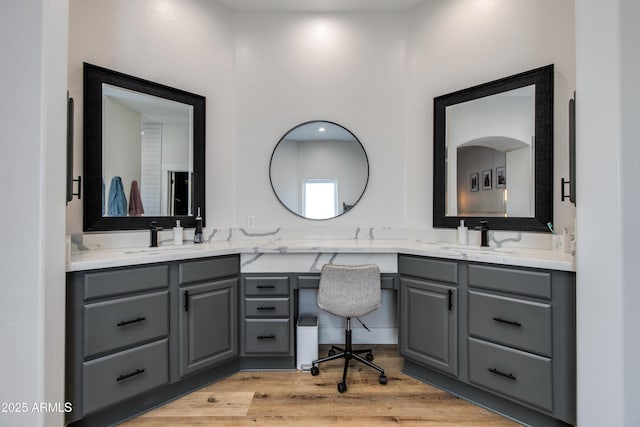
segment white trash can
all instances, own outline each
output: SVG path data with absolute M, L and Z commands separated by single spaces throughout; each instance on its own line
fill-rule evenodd
M 307 371 L 311 369 L 311 365 L 312 361 L 318 359 L 318 321 L 316 316 L 303 316 L 299 317 L 297 325 L 297 349 L 296 353 L 297 357 L 296 364 L 298 370 L 303 370 Z

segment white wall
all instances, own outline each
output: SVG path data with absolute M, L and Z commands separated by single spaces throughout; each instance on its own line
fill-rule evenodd
M 525 191 L 524 189 L 532 188 L 534 176 L 533 171 L 534 167 L 533 160 L 534 158 L 533 147 L 529 146 L 510 151 L 506 153 L 506 162 L 507 166 L 506 170 L 508 194 L 507 211 L 508 216 L 525 216 L 534 210 L 535 198 L 535 193 Z
M 162 170 L 185 171 L 190 171 L 190 165 L 189 160 L 190 150 L 189 127 L 185 124 L 166 124 L 162 125 Z
M 70 0 L 69 51 L 69 89 L 76 102 L 75 127 L 75 175 L 82 175 L 82 62 L 90 63 L 202 95 L 207 98 L 206 115 L 206 182 L 207 220 L 214 222 L 216 226 L 228 226 L 234 224 L 235 176 L 235 99 L 234 92 L 232 19 L 228 10 L 209 0 L 162 1 L 150 0 Z M 73 202 L 67 210 L 67 233 L 82 232 L 82 202 Z
M 10 426 L 47 426 L 62 425 L 63 414 L 55 412 L 45 413 L 33 412 L 31 404 L 43 402 L 64 403 L 64 340 L 65 240 L 64 231 L 66 103 L 68 3 L 64 0 L 24 0 L 17 2 L 4 2 L 0 8 L 0 57 L 5 59 L 1 68 L 0 89 L 5 98 L 0 107 L 0 176 L 3 184 L 0 220 L 4 226 L 0 256 L 0 270 L 2 274 L 2 297 L 0 301 L 0 332 L 3 348 L 0 354 L 0 402 L 25 402 L 29 406 L 26 413 L 0 413 L 0 424 Z
M 560 203 L 560 176 L 568 177 L 568 101 L 575 88 L 574 2 L 570 0 L 513 1 L 507 0 L 480 1 L 474 0 L 448 0 L 428 2 L 411 13 L 410 33 L 408 39 L 408 67 L 405 112 L 406 129 L 404 155 L 404 208 L 405 224 L 410 227 L 430 226 L 432 222 L 433 150 L 433 98 L 460 89 L 549 64 L 555 64 L 554 117 L 554 222 L 557 227 L 573 227 L 575 209 L 569 202 Z
M 236 151 L 237 167 L 237 196 L 229 201 L 237 206 L 236 223 L 240 226 L 246 225 L 248 216 L 255 216 L 256 227 L 351 225 L 399 225 L 403 222 L 402 203 L 404 188 L 402 175 L 404 135 L 405 48 L 406 14 L 355 13 L 343 14 L 319 13 L 236 13 L 234 21 L 236 57 L 237 107 Z M 359 204 L 346 214 L 332 220 L 320 222 L 301 219 L 284 209 L 274 196 L 269 183 L 269 160 L 276 143 L 291 127 L 310 120 L 328 120 L 346 127 L 359 138 L 369 158 L 371 171 L 369 185 Z
M 638 139 L 640 132 L 640 89 L 637 78 L 640 73 L 639 27 L 640 5 L 636 0 L 615 0 L 608 2 L 596 0 L 578 0 L 576 9 L 577 161 L 578 244 L 577 251 L 577 316 L 578 422 L 579 426 L 640 426 L 640 371 L 637 364 L 640 359 L 640 311 L 638 305 L 640 295 L 639 276 L 640 231 L 638 224 L 640 209 L 640 171 L 637 165 L 640 154 Z
M 133 180 L 141 182 L 141 158 L 142 150 L 141 145 L 142 117 L 139 113 L 109 97 L 105 97 L 103 101 L 103 120 L 108 123 L 117 123 L 117 126 L 106 126 L 103 130 L 103 177 L 105 185 L 105 216 L 109 211 L 109 196 L 112 178 L 116 176 L 121 177 L 127 203 L 125 215 L 127 214 L 130 201 L 129 199 L 131 184 Z
M 551 63 L 556 64 L 555 165 L 555 226 L 573 228 L 574 208 L 568 203 L 559 203 L 559 176 L 568 176 L 568 145 L 567 102 L 574 88 L 573 0 L 544 0 L 533 2 L 454 0 L 431 1 L 407 13 L 346 13 L 232 12 L 207 0 L 188 0 L 183 2 L 71 0 L 70 86 L 77 101 L 76 140 L 81 142 L 81 62 L 85 61 L 205 95 L 207 99 L 207 222 L 212 227 L 246 226 L 248 216 L 254 216 L 257 228 L 359 225 L 432 228 L 432 98 L 438 95 Z M 299 218 L 281 207 L 269 184 L 269 160 L 276 143 L 287 130 L 307 120 L 330 120 L 345 126 L 357 135 L 369 156 L 371 179 L 361 202 L 346 215 L 324 222 L 310 221 Z M 76 203 L 69 209 L 68 232 L 81 231 L 81 203 Z M 76 174 L 81 174 L 81 161 L 76 161 Z M 81 159 L 81 146 L 77 144 L 76 159 Z

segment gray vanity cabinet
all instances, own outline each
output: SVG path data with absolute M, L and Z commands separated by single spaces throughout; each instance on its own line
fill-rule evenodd
M 73 406 L 73 412 L 67 416 L 69 422 L 113 404 L 168 383 L 169 379 L 169 265 L 151 265 L 132 268 L 119 268 L 69 274 L 67 292 L 67 367 L 66 396 Z
M 66 423 L 74 425 L 113 425 L 128 417 L 236 371 L 238 367 L 238 293 L 239 257 L 234 255 L 173 262 L 67 273 L 66 362 L 65 394 L 73 409 L 66 417 Z
M 238 265 L 235 258 L 215 258 L 211 259 L 179 263 L 179 292 L 180 378 L 213 366 L 238 355 L 238 277 Z
M 470 383 L 531 408 L 545 412 L 560 420 L 571 423 L 575 423 L 575 287 L 573 274 L 557 271 L 468 263 L 466 267 L 468 286 L 467 294 L 468 350 L 468 379 Z
M 402 355 L 418 363 L 455 376 L 458 372 L 458 341 L 457 264 L 454 262 L 402 256 L 399 260 L 400 280 L 400 325 L 399 348 Z
M 404 372 L 514 418 L 528 425 L 562 425 L 575 424 L 575 274 L 569 272 L 460 261 L 443 260 L 399 254 L 398 267 L 400 278 L 400 319 L 399 348 L 405 359 Z
M 241 344 L 241 366 L 248 369 L 260 367 L 265 368 L 271 368 L 290 369 L 295 367 L 294 342 L 294 297 L 291 276 L 287 274 L 247 274 L 242 276 L 240 311 L 242 324 L 240 336 Z

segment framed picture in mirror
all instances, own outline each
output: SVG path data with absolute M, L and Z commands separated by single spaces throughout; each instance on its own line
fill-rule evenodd
M 482 189 L 485 190 L 491 190 L 492 188 L 492 170 L 490 169 L 488 170 L 484 170 L 482 173 Z
M 470 179 L 470 191 L 473 192 L 477 192 L 479 189 L 479 173 L 475 173 L 471 174 Z
M 496 188 L 498 189 L 502 189 L 506 188 L 506 166 L 501 166 L 503 167 L 497 167 L 496 170 Z

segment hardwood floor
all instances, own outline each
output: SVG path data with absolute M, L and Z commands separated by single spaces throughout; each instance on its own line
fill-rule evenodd
M 279 426 L 327 426 L 331 424 L 338 426 L 375 426 L 395 424 L 410 426 L 518 426 L 516 423 L 412 378 L 401 373 L 403 360 L 397 351 L 397 346 L 374 346 L 375 362 L 384 368 L 389 382 L 385 385 L 379 384 L 377 371 L 356 362 L 352 362 L 347 379 L 348 391 L 342 394 L 337 391 L 337 384 L 341 379 L 343 362 L 339 360 L 323 363 L 320 367 L 320 375 L 314 377 L 309 372 L 291 371 L 250 371 L 240 372 L 142 415 L 123 424 L 130 427 L 145 426 Z M 326 349 L 321 346 L 321 355 L 326 355 Z

